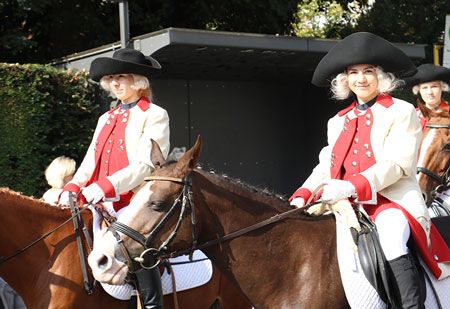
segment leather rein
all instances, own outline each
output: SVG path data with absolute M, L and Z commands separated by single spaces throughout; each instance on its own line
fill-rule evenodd
M 149 269 L 157 266 L 161 260 L 188 254 L 189 254 L 192 261 L 192 254 L 195 250 L 202 249 L 225 242 L 266 226 L 290 217 L 294 214 L 304 211 L 311 206 L 321 202 L 318 201 L 299 208 L 295 208 L 282 213 L 277 214 L 263 221 L 235 231 L 223 236 L 198 244 L 194 201 L 192 189 L 192 171 L 184 179 L 178 178 L 159 176 L 152 176 L 145 178 L 145 181 L 169 181 L 183 184 L 183 188 L 180 194 L 175 200 L 173 204 L 158 224 L 152 229 L 147 237 L 130 227 L 118 221 L 112 222 L 108 230 L 114 234 L 119 243 L 124 247 L 122 240 L 117 232 L 121 232 L 140 244 L 144 249 L 139 255 L 133 258 L 125 247 L 128 265 L 131 273 L 134 271 L 134 263 L 139 263 L 141 267 Z M 190 213 L 191 223 L 192 245 L 187 249 L 176 251 L 168 252 L 168 247 L 175 237 L 183 221 L 188 215 Z M 157 248 L 151 247 L 151 242 L 155 236 L 162 228 L 170 218 L 178 207 L 182 207 L 176 224 L 168 238 Z

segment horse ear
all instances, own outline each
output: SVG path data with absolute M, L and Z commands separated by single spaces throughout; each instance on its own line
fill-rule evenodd
M 202 146 L 202 140 L 199 134 L 195 143 L 193 147 L 187 151 L 179 161 L 179 164 L 190 171 L 194 169 L 198 161 Z
M 151 143 L 152 145 L 150 157 L 151 161 L 152 162 L 154 167 L 162 166 L 165 162 L 165 160 L 160 148 L 157 142 L 152 139 L 151 138 Z

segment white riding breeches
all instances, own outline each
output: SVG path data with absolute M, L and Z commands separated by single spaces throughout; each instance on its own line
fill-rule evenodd
M 410 236 L 410 228 L 407 220 L 401 210 L 392 208 L 383 211 L 378 214 L 375 220 L 376 227 L 379 235 L 380 243 L 386 258 L 389 261 L 399 257 L 408 253 L 407 242 Z

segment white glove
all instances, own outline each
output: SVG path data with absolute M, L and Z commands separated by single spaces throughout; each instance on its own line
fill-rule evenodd
M 96 183 L 92 183 L 91 185 L 82 189 L 82 193 L 88 203 L 96 204 L 101 200 L 104 198 L 104 193 L 102 189 Z
M 75 196 L 77 195 L 72 192 L 68 191 L 63 191 L 60 196 L 59 200 L 58 205 L 65 206 L 70 206 L 69 199 L 70 201 L 69 194 L 71 193 Z M 75 197 L 74 199 L 74 205 L 75 203 Z
M 300 208 L 304 206 L 305 204 L 305 203 L 304 199 L 300 197 L 297 197 L 293 199 L 290 203 L 290 205 L 296 207 L 296 208 Z
M 336 179 L 332 179 L 325 182 L 325 184 L 321 198 L 324 203 L 333 204 L 340 200 L 356 195 L 356 190 L 352 183 L 348 181 Z

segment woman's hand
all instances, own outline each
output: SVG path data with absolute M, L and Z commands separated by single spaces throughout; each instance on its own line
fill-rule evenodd
M 294 207 L 299 208 L 303 207 L 305 204 L 305 203 L 304 199 L 300 197 L 297 197 L 293 199 L 290 203 L 290 205 Z
M 66 207 L 70 206 L 70 195 L 72 195 L 72 199 L 75 206 L 76 202 L 76 195 L 74 192 L 68 191 L 63 191 L 60 196 L 57 204 L 61 206 Z
M 333 204 L 340 200 L 356 195 L 356 190 L 352 183 L 348 181 L 336 179 L 331 179 L 327 181 L 326 180 L 325 184 L 321 198 L 323 203 Z
M 83 188 L 81 192 L 85 198 L 87 202 L 92 204 L 96 204 L 101 200 L 104 198 L 104 193 L 102 189 L 95 183 L 93 183 L 87 187 Z

